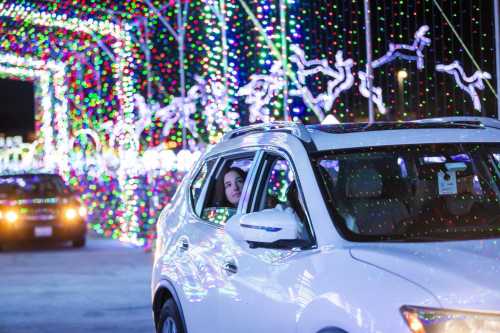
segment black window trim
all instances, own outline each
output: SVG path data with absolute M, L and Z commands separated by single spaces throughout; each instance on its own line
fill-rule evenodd
M 245 191 L 249 183 L 254 181 L 249 177 L 253 174 L 252 170 L 255 169 L 256 163 L 259 156 L 259 147 L 245 147 L 243 148 L 239 148 L 226 151 L 213 155 L 208 156 L 204 158 L 199 165 L 197 170 L 192 175 L 198 175 L 204 163 L 212 160 L 216 160 L 215 164 L 208 177 L 208 181 L 204 183 L 203 189 L 198 202 L 202 201 L 202 207 L 206 205 L 207 194 L 209 191 L 209 186 L 213 184 L 213 179 L 221 172 L 222 168 L 227 160 L 236 160 L 239 156 L 243 158 L 252 154 L 254 155 L 247 179 L 243 191 Z M 207 220 L 205 220 L 198 216 L 195 209 L 193 208 L 193 204 L 191 196 L 191 187 L 196 177 L 197 176 L 192 176 L 189 182 L 188 199 L 190 204 L 188 205 L 190 214 L 199 222 L 217 229 L 224 229 L 224 225 L 217 224 Z M 237 214 L 240 214 L 241 200 L 237 210 Z
M 195 205 L 193 201 L 192 192 L 192 188 L 195 181 L 199 175 L 204 165 L 208 164 L 209 162 L 214 161 L 214 165 L 207 175 L 207 180 L 210 179 L 213 173 L 216 169 L 219 163 L 220 162 L 218 158 L 206 158 L 201 161 L 192 174 L 189 184 L 188 194 L 191 211 L 194 215 L 198 216 L 198 206 L 201 201 L 203 206 L 205 199 L 207 191 L 207 187 L 209 182 L 205 181 L 201 189 L 200 195 Z
M 343 219 L 338 213 L 335 207 L 334 198 L 332 198 L 318 169 L 318 163 L 315 163 L 319 156 L 328 153 L 333 156 L 349 154 L 363 153 L 372 151 L 375 149 L 380 152 L 393 150 L 396 148 L 410 147 L 426 145 L 442 145 L 451 146 L 456 145 L 456 143 L 438 142 L 433 143 L 425 143 L 403 144 L 379 146 L 369 146 L 352 148 L 328 149 L 312 152 L 309 153 L 309 159 L 311 163 L 316 180 L 319 186 L 320 191 L 325 201 L 332 223 L 340 236 L 344 239 L 348 241 L 360 243 L 378 243 L 386 241 L 392 241 L 391 237 L 364 235 L 357 234 L 348 229 L 345 223 L 341 222 Z M 465 142 L 460 145 L 481 145 L 484 150 L 487 147 L 500 144 L 500 142 L 490 142 L 486 143 L 482 142 Z M 450 239 L 446 241 L 453 241 Z
M 299 250 L 309 250 L 317 248 L 317 240 L 316 235 L 305 197 L 302 188 L 300 178 L 299 180 L 297 169 L 293 160 L 288 152 L 278 147 L 266 145 L 267 146 L 261 146 L 262 155 L 256 170 L 255 177 L 251 180 L 255 183 L 250 195 L 249 205 L 243 213 L 249 213 L 254 211 L 256 202 L 258 202 L 258 198 L 261 194 L 263 185 L 262 179 L 265 175 L 266 168 L 268 169 L 273 164 L 265 165 L 267 162 L 266 156 L 273 155 L 275 159 L 280 157 L 286 160 L 289 164 L 295 177 L 298 191 L 304 205 L 303 209 L 306 216 L 306 220 L 309 235 L 311 238 L 311 244 Z M 285 247 L 278 247 L 275 249 L 290 249 Z

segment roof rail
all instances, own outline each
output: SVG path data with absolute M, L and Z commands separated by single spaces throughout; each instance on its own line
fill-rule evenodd
M 221 142 L 229 140 L 234 138 L 252 133 L 261 132 L 275 131 L 282 132 L 286 132 L 291 134 L 295 136 L 299 139 L 305 142 L 313 142 L 310 134 L 307 130 L 304 124 L 296 122 L 276 121 L 274 122 L 262 123 L 254 125 L 247 126 L 235 129 L 225 134 L 222 138 Z
M 486 117 L 466 116 L 454 116 L 450 117 L 431 118 L 415 120 L 412 122 L 421 123 L 451 123 L 469 125 L 473 125 L 493 128 L 500 129 L 500 120 L 493 118 Z

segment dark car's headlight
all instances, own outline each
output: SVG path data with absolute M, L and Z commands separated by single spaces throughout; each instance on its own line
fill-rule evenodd
M 0 222 L 3 221 L 7 222 L 9 224 L 15 224 L 19 219 L 19 214 L 17 210 L 13 209 L 7 209 L 5 210 L 0 210 Z
M 66 220 L 70 220 L 70 221 L 74 220 L 79 217 L 77 209 L 72 207 L 67 207 L 65 208 L 64 209 L 64 216 Z
M 420 307 L 412 306 L 402 306 L 401 312 L 412 333 L 496 333 L 500 332 L 500 314 L 463 311 Z
M 86 207 L 82 206 L 81 205 L 78 209 L 78 214 L 81 215 L 79 216 L 83 218 L 87 216 L 87 211 Z
M 75 220 L 79 218 L 85 218 L 87 213 L 86 207 L 82 206 L 78 206 L 74 205 L 76 206 L 67 206 L 63 208 L 62 213 L 65 219 L 69 221 L 71 221 Z
M 10 224 L 12 224 L 16 223 L 19 219 L 19 215 L 17 211 L 13 209 L 8 209 L 10 210 L 3 211 L 1 214 L 4 220 Z

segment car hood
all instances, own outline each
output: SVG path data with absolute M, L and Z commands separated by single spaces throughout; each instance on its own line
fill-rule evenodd
M 472 309 L 488 311 L 500 311 L 500 240 L 475 240 L 473 241 L 422 243 L 397 243 L 364 244 L 351 248 L 351 254 L 355 259 L 373 265 L 397 275 L 420 286 L 430 292 L 437 298 L 444 308 Z

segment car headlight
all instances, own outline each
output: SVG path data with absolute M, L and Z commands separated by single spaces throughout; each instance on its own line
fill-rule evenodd
M 412 306 L 402 306 L 401 312 L 409 328 L 412 333 L 496 333 L 500 332 L 500 314 L 475 312 L 452 310 L 429 308 Z
M 82 218 L 85 217 L 87 215 L 87 211 L 86 207 L 82 206 L 80 206 L 78 210 L 78 212 L 81 218 L 82 216 Z
M 75 220 L 73 219 L 77 218 L 78 214 L 77 210 L 74 208 L 69 207 L 64 210 L 64 215 L 67 220 Z
M 17 213 L 17 212 L 11 210 L 4 213 L 5 220 L 10 223 L 12 224 L 16 222 L 17 221 L 19 217 Z

